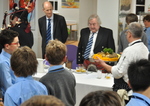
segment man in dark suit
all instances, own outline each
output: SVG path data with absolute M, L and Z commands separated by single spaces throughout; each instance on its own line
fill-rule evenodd
M 105 48 L 110 48 L 114 50 L 112 51 L 115 51 L 115 47 L 114 42 L 112 30 L 110 29 L 105 28 L 100 26 L 101 23 L 100 20 L 99 16 L 94 14 L 89 17 L 88 22 L 89 27 L 87 28 L 82 29 L 80 33 L 81 36 L 79 41 L 77 53 L 77 64 L 82 65 L 85 59 L 86 59 L 85 56 L 85 52 L 89 41 L 92 35 L 93 35 L 93 40 L 89 55 L 87 59 L 91 57 L 92 55 L 102 51 Z
M 52 10 L 53 12 L 53 8 L 52 5 L 49 1 L 45 1 L 47 2 L 44 2 L 42 6 L 43 6 L 43 10 L 45 14 L 46 15 L 38 19 L 40 33 L 42 37 L 42 54 L 44 59 L 45 52 L 45 48 L 47 44 L 47 37 L 48 23 L 48 19 L 50 19 L 51 29 L 50 34 L 50 38 L 49 40 L 57 39 L 64 43 L 66 42 L 68 35 L 66 22 L 64 17 L 56 14 L 53 14 Z

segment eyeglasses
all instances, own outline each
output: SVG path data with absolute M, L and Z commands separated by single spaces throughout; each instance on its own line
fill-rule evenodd
M 98 24 L 96 23 L 90 23 L 87 25 L 92 26 L 96 26 Z
M 9 45 L 19 45 L 19 42 L 15 42 L 17 43 L 12 43 Z

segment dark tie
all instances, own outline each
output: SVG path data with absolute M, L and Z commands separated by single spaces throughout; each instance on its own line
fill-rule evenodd
M 145 28 L 144 31 L 145 33 L 147 30 L 147 28 Z
M 50 24 L 51 19 L 48 19 L 48 26 L 47 31 L 46 44 L 47 44 L 50 39 L 51 41 L 51 22 Z
M 86 49 L 84 53 L 84 59 L 88 59 L 89 57 L 89 55 L 91 50 L 91 46 L 92 47 L 94 32 L 88 42 L 87 47 L 86 45 Z

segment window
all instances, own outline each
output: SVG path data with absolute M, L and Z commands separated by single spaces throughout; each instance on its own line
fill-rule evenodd
M 58 0 L 47 0 L 52 3 L 53 9 L 54 11 L 58 11 Z
M 145 8 L 145 0 L 136 0 L 136 14 L 139 15 L 141 13 L 139 12 L 144 12 Z
M 136 0 L 136 4 L 139 5 L 145 5 L 145 0 Z

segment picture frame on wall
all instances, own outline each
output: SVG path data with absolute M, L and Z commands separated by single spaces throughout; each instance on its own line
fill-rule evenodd
M 62 0 L 62 6 L 60 7 L 65 8 L 79 8 L 79 0 Z

